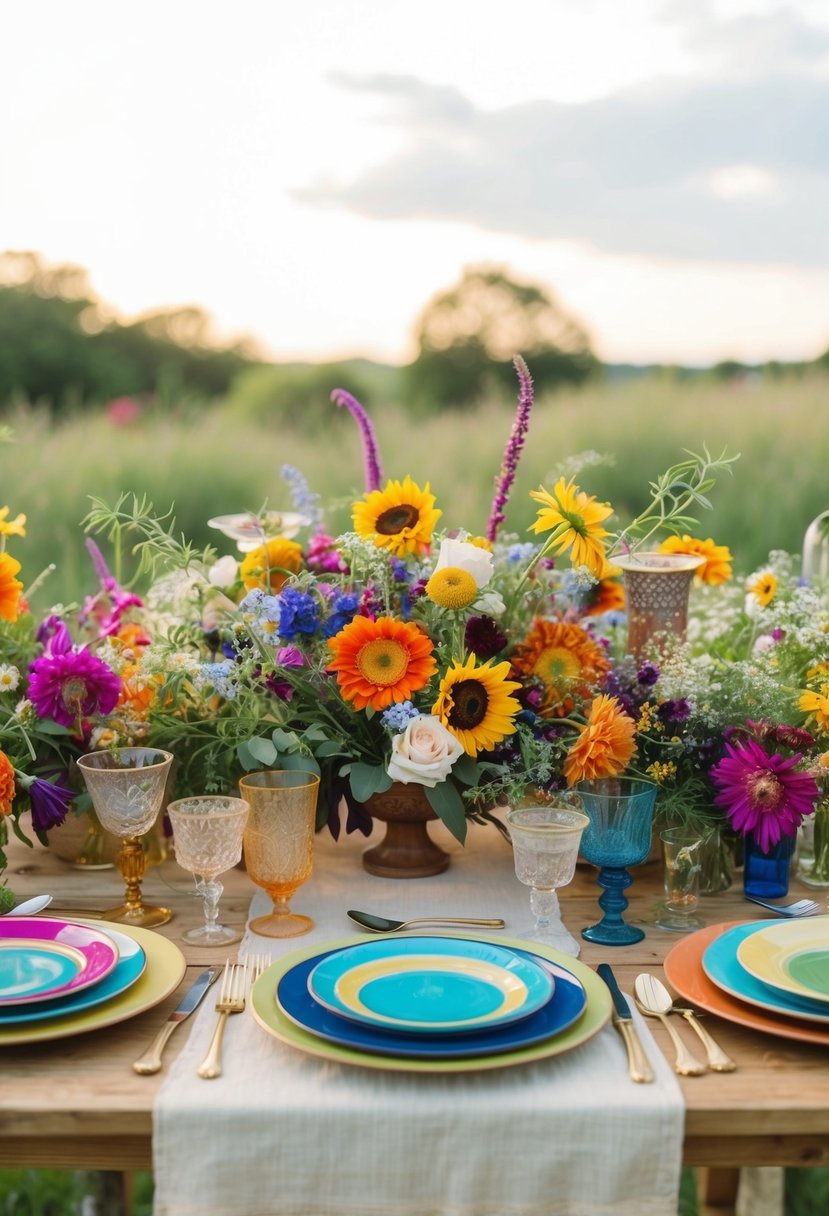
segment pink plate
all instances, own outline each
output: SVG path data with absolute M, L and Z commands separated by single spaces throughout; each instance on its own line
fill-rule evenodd
M 49 1000 L 87 988 L 99 982 L 115 968 L 119 958 L 118 948 L 111 938 L 97 928 L 56 918 L 32 917 L 17 917 L 7 915 L 0 918 L 0 1008 Z

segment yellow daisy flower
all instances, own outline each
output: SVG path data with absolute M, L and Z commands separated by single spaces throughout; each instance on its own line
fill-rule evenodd
M 488 750 L 516 730 L 514 719 L 521 707 L 519 703 L 511 694 L 520 688 L 520 684 L 507 678 L 510 668 L 509 662 L 502 662 L 492 667 L 492 659 L 479 666 L 473 653 L 464 663 L 455 660 L 441 681 L 438 699 L 432 707 L 432 712 L 459 741 L 467 754 L 474 758 L 481 750 Z
M 14 520 L 8 520 L 10 509 L 7 505 L 0 509 L 0 534 L 5 536 L 16 535 L 21 537 L 25 537 L 25 526 L 27 519 L 25 514 L 18 514 Z
M 750 576 L 746 583 L 746 588 L 749 594 L 759 606 L 764 607 L 768 606 L 775 596 L 778 586 L 778 579 L 775 573 L 769 568 L 765 568 Z
M 472 574 L 465 570 L 449 566 L 435 571 L 426 583 L 425 593 L 438 606 L 452 610 L 464 609 L 474 602 L 478 594 L 478 586 Z
M 821 692 L 805 691 L 799 698 L 798 705 L 801 710 L 811 716 L 811 719 L 818 730 L 822 733 L 829 731 L 829 685 L 823 685 Z
M 429 483 L 421 490 L 408 475 L 403 482 L 390 480 L 383 490 L 375 490 L 365 495 L 364 499 L 354 504 L 352 516 L 355 532 L 398 557 L 427 553 L 435 525 L 443 511 L 434 508 L 435 498 L 430 492 Z
M 681 537 L 672 536 L 661 542 L 658 552 L 670 554 L 687 554 L 704 558 L 703 564 L 696 569 L 695 578 L 703 583 L 711 585 L 720 585 L 732 577 L 732 557 L 729 547 L 718 545 L 710 537 L 704 540 L 696 539 L 686 534 Z
M 535 522 L 529 529 L 537 533 L 553 531 L 544 548 L 560 554 L 570 549 L 570 560 L 576 566 L 585 566 L 598 578 L 602 578 L 606 564 L 604 538 L 610 535 L 601 525 L 614 511 L 609 504 L 600 502 L 577 488 L 573 480 L 566 483 L 562 476 L 556 484 L 551 494 L 542 487 L 530 493 L 531 498 L 542 504 Z

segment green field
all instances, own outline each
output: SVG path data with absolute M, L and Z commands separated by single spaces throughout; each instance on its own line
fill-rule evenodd
M 22 560 L 27 582 L 51 561 L 58 567 L 37 602 L 68 601 L 91 589 L 92 579 L 80 525 L 93 494 L 113 503 L 121 490 L 146 493 L 160 511 L 174 505 L 179 528 L 197 543 L 217 542 L 223 552 L 230 543 L 205 526 L 209 516 L 246 509 L 291 507 L 287 486 L 279 475 L 283 462 L 300 468 L 326 505 L 330 532 L 350 526 L 349 503 L 363 491 L 361 445 L 354 421 L 322 398 L 317 408 L 275 413 L 254 422 L 231 404 L 185 404 L 147 415 L 136 426 L 116 427 L 101 413 L 89 412 L 55 425 L 45 413 L 26 409 L 6 418 L 15 442 L 0 447 L 0 503 L 29 515 L 28 538 L 11 542 L 10 550 Z M 742 457 L 714 491 L 714 510 L 704 514 L 698 534 L 731 545 L 737 568 L 746 573 L 764 561 L 770 547 L 799 552 L 807 522 L 829 506 L 829 377 L 731 384 L 651 378 L 549 394 L 536 403 L 505 526 L 522 535 L 535 514 L 527 491 L 550 481 L 563 462 L 587 449 L 612 457 L 615 463 L 585 469 L 579 479 L 585 489 L 613 503 L 623 523 L 645 506 L 648 481 L 681 457 L 683 449 L 740 452 Z M 477 411 L 415 418 L 393 404 L 372 409 L 386 476 L 430 482 L 444 515 L 441 525 L 485 531 L 494 481 L 512 422 L 515 400 L 484 403 Z

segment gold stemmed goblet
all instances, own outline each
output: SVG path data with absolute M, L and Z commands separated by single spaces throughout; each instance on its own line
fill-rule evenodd
M 169 752 L 149 747 L 125 747 L 83 755 L 77 762 L 91 797 L 95 811 L 103 827 L 121 839 L 122 843 L 116 862 L 126 885 L 124 903 L 103 913 L 106 919 L 142 927 L 154 927 L 169 922 L 173 913 L 166 907 L 144 905 L 142 898 L 141 884 L 146 868 L 146 860 L 140 837 L 152 827 L 162 806 L 166 783 L 173 757 Z
M 288 903 L 296 891 L 311 874 L 313 861 L 313 846 L 319 778 L 316 774 L 297 770 L 271 770 L 248 774 L 239 781 L 240 793 L 250 807 L 244 833 L 244 853 L 246 869 L 251 880 L 266 891 L 273 901 L 273 911 L 250 922 L 250 928 L 259 935 L 278 938 L 296 936 L 311 930 L 314 922 L 310 917 L 292 912 Z

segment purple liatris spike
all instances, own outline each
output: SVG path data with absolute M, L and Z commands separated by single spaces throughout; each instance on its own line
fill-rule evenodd
M 519 381 L 519 399 L 513 426 L 505 448 L 502 464 L 496 480 L 496 487 L 487 528 L 486 537 L 491 542 L 495 540 L 499 526 L 505 519 L 505 508 L 513 482 L 529 425 L 529 418 L 534 399 L 533 392 L 533 383 L 526 363 L 521 355 L 516 355 L 513 360 Z
M 94 540 L 89 537 L 84 541 L 93 563 L 97 575 L 102 586 L 106 585 L 106 580 L 111 577 L 106 562 L 100 549 Z
M 360 428 L 363 445 L 365 489 L 367 493 L 379 489 L 382 481 L 382 470 L 375 431 L 366 411 L 357 399 L 345 390 L 339 388 L 332 390 L 331 399 L 337 406 L 345 407 L 352 415 Z

